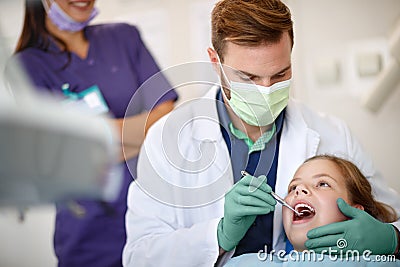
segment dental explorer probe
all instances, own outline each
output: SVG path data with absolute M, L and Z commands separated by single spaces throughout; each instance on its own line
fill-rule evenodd
M 287 203 L 279 196 L 275 193 L 276 192 L 271 191 L 271 195 L 275 198 L 277 202 L 293 211 L 296 215 L 300 217 L 303 214 L 297 211 L 293 208 Z M 252 176 L 249 173 L 243 170 L 244 171 L 241 171 L 242 176 L 246 176 L 248 175 Z

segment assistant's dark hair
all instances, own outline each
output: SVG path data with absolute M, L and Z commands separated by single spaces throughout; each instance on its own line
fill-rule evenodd
M 64 51 L 67 51 L 66 46 L 64 42 L 58 38 L 50 34 L 46 28 L 45 21 L 46 17 L 46 13 L 42 3 L 40 0 L 25 0 L 25 15 L 24 19 L 23 28 L 16 47 L 15 52 L 16 53 L 20 52 L 27 48 L 32 47 L 38 48 L 42 50 L 47 51 L 50 43 L 50 37 L 54 39 L 64 47 Z

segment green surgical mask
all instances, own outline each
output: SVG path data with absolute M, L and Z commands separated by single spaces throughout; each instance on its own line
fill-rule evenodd
M 222 91 L 230 106 L 237 116 L 248 124 L 251 125 L 260 127 L 272 124 L 287 105 L 288 104 L 291 79 L 276 83 L 269 87 L 253 84 L 255 83 L 246 83 L 230 81 L 227 78 L 221 66 L 222 72 L 229 84 L 230 90 L 230 101 L 226 96 L 223 89 Z

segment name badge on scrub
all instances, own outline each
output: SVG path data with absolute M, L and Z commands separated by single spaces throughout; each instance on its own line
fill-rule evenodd
M 103 96 L 98 86 L 96 85 L 92 86 L 87 89 L 83 91 L 78 93 L 72 92 L 69 89 L 69 84 L 64 84 L 62 87 L 63 93 L 69 98 L 63 101 L 63 103 L 65 106 L 82 110 L 84 112 L 94 115 L 98 115 L 106 113 L 109 111 L 108 105 L 107 105 Z
M 85 90 L 78 93 L 72 92 L 71 93 L 68 82 L 62 86 L 62 90 L 67 99 L 62 101 L 65 107 L 81 111 L 93 115 L 103 115 L 109 111 L 109 108 L 98 86 L 96 85 L 92 86 Z M 103 199 L 107 201 L 114 201 L 118 197 L 118 193 L 122 185 L 123 177 L 124 173 L 123 164 L 114 162 L 107 171 L 105 180 L 104 181 L 107 185 L 104 186 L 105 189 Z M 85 210 L 80 210 L 81 206 L 72 206 L 72 211 L 76 216 L 81 216 L 82 211 L 85 216 Z M 113 135 L 110 130 L 110 142 L 114 143 Z M 105 128 L 109 130 L 109 126 L 104 119 Z M 107 203 L 105 206 L 108 211 L 109 208 Z

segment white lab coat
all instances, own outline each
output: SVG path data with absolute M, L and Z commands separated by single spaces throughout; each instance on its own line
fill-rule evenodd
M 123 266 L 213 266 L 218 257 L 217 225 L 223 215 L 224 195 L 233 185 L 233 176 L 228 150 L 220 130 L 215 102 L 216 88 L 212 88 L 204 97 L 183 104 L 152 126 L 141 149 L 137 170 L 138 174 L 137 180 L 131 184 L 128 195 L 128 210 L 126 215 L 127 241 L 123 253 Z M 318 154 L 334 154 L 352 160 L 371 181 L 377 198 L 394 207 L 400 215 L 400 196 L 388 187 L 376 172 L 370 159 L 366 156 L 346 125 L 338 119 L 315 113 L 296 101 L 289 101 L 281 135 L 275 192 L 281 196 L 287 195 L 287 187 L 297 168 L 308 158 Z M 284 249 L 284 232 L 282 223 L 281 208 L 276 208 L 273 229 L 273 245 L 275 250 Z

